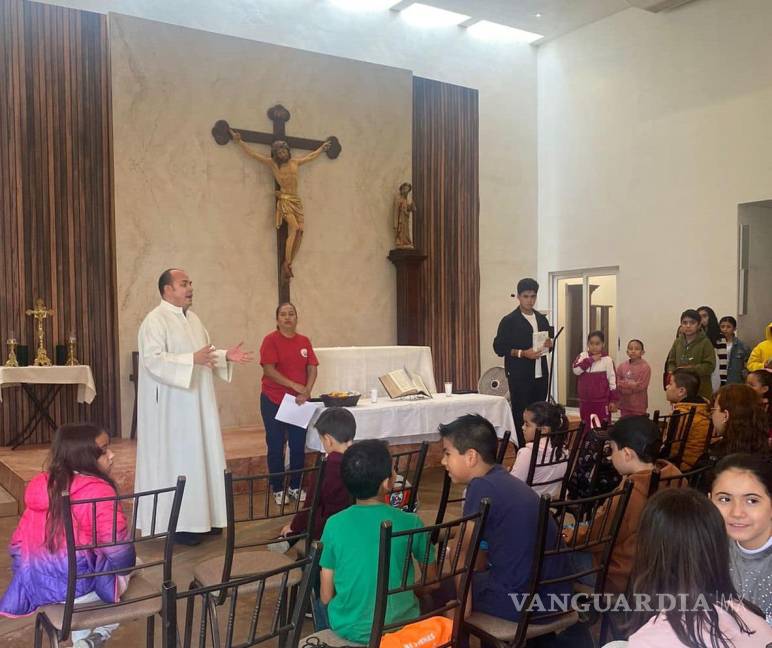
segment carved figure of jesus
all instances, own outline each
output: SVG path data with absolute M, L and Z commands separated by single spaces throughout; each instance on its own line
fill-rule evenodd
M 395 245 L 397 249 L 411 249 L 414 247 L 411 235 L 410 217 L 412 213 L 415 218 L 415 207 L 412 201 L 408 196 L 412 189 L 412 184 L 405 182 L 400 185 L 399 190 L 399 194 L 395 202 L 393 227 L 395 234 Z
M 283 222 L 287 223 L 287 237 L 282 271 L 285 277 L 292 278 L 292 263 L 298 252 L 302 241 L 304 229 L 304 211 L 302 202 L 298 194 L 298 172 L 299 166 L 315 159 L 330 148 L 331 143 L 328 139 L 320 147 L 303 157 L 293 159 L 288 143 L 279 139 L 272 144 L 270 156 L 261 155 L 248 146 L 242 141 L 240 133 L 230 130 L 231 137 L 248 155 L 269 167 L 279 188 L 275 193 L 276 199 L 275 222 L 276 229 L 280 228 Z

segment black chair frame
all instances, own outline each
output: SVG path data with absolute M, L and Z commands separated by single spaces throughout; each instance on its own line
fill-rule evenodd
M 542 487 L 560 483 L 559 500 L 565 499 L 569 481 L 584 433 L 584 428 L 581 422 L 576 428 L 565 430 L 552 431 L 548 433 L 542 433 L 541 429 L 536 429 L 526 482 L 531 487 Z M 563 463 L 567 465 L 563 476 L 542 482 L 534 482 L 535 473 L 537 468 L 559 465 Z M 553 444 L 553 439 L 562 444 L 561 453 L 557 453 Z M 542 440 L 547 439 L 547 443 L 542 445 Z
M 490 504 L 489 499 L 483 498 L 477 512 L 455 520 L 421 528 L 394 532 L 389 521 L 381 522 L 376 594 L 372 630 L 368 648 L 378 648 L 382 635 L 410 623 L 453 612 L 453 631 L 450 641 L 434 648 L 444 648 L 457 645 L 458 637 L 461 630 L 466 601 L 471 583 L 471 578 Z M 387 624 L 385 618 L 389 596 L 436 585 L 451 579 L 460 585 L 456 588 L 456 598 L 447 602 L 441 607 L 409 620 L 403 619 Z M 428 578 L 426 569 L 422 569 L 421 578 L 414 582 L 408 582 L 409 568 L 413 563 L 411 552 L 416 537 L 425 534 L 430 538 L 437 538 L 436 551 L 436 564 L 437 578 Z M 400 583 L 395 587 L 389 587 L 392 542 L 401 538 L 407 538 L 406 558 L 401 570 Z M 429 554 L 432 543 L 427 541 L 423 564 L 429 564 Z M 466 553 L 463 552 L 463 540 L 469 532 L 470 524 L 472 528 Z
M 585 575 L 596 574 L 593 594 L 600 594 L 604 591 L 610 556 L 633 488 L 632 482 L 628 481 L 623 488 L 609 493 L 576 500 L 552 501 L 548 495 L 542 495 L 539 502 L 538 523 L 530 576 L 527 588 L 528 593 L 523 602 L 522 611 L 515 635 L 511 643 L 506 644 L 475 626 L 468 623 L 464 624 L 464 629 L 482 641 L 498 647 L 506 646 L 519 648 L 525 646 L 528 627 L 535 615 L 531 608 L 533 600 L 542 587 L 563 583 L 572 583 Z M 555 578 L 546 578 L 542 576 L 545 560 L 577 551 L 585 551 L 599 545 L 604 545 L 598 566 L 580 571 L 572 571 Z M 577 504 L 594 512 L 588 530 L 581 536 L 575 532 L 566 544 L 560 532 L 566 524 L 566 517 L 573 514 L 572 510 Z M 540 612 L 536 618 L 540 623 L 556 619 L 571 611 L 560 609 L 555 611 Z M 548 530 L 551 524 L 556 525 L 553 542 L 549 543 Z
M 278 638 L 278 648 L 294 648 L 298 645 L 303 627 L 303 614 L 309 599 L 312 581 L 316 574 L 321 553 L 321 544 L 313 542 L 305 557 L 291 564 L 260 573 L 238 577 L 219 584 L 195 588 L 178 593 L 176 584 L 170 580 L 163 585 L 163 648 L 178 648 L 180 636 L 177 619 L 177 603 L 185 600 L 187 609 L 194 607 L 196 599 L 201 599 L 201 613 L 198 636 L 198 647 L 202 648 L 206 646 L 208 612 L 212 607 L 213 602 L 222 596 L 229 601 L 225 634 L 224 648 L 245 648 Z M 252 609 L 246 640 L 234 644 L 235 626 L 240 587 L 256 585 L 255 603 Z M 269 588 L 280 593 L 273 609 L 269 631 L 258 634 L 258 624 L 265 609 L 264 596 L 267 590 L 266 581 L 279 578 L 280 582 L 279 588 Z M 303 574 L 299 584 L 294 586 L 289 584 L 290 573 L 301 569 Z M 183 637 L 191 634 L 192 617 L 186 613 L 186 626 L 183 631 Z M 296 596 L 291 595 L 296 587 L 298 591 Z
M 392 461 L 395 472 L 402 477 L 403 481 L 394 484 L 389 493 L 390 503 L 396 497 L 398 497 L 408 491 L 409 495 L 405 503 L 403 495 L 399 508 L 408 512 L 415 512 L 418 501 L 418 493 L 429 445 L 427 441 L 423 441 L 418 450 L 411 450 L 392 454 Z
M 67 556 L 67 584 L 61 628 L 57 630 L 43 610 L 36 616 L 34 643 L 35 648 L 42 647 L 42 633 L 46 632 L 51 646 L 57 646 L 70 635 L 73 614 L 121 607 L 161 596 L 160 586 L 157 593 L 122 599 L 114 603 L 97 602 L 75 606 L 76 581 L 104 576 L 133 574 L 161 565 L 163 574 L 163 582 L 171 579 L 174 539 L 186 480 L 184 476 L 178 476 L 175 486 L 165 488 L 109 497 L 72 500 L 68 491 L 62 492 L 63 508 L 63 519 Z M 77 552 L 148 542 L 164 538 L 163 559 L 136 564 L 132 567 L 77 574 Z M 73 507 L 91 506 L 92 525 L 90 542 L 86 544 L 76 544 L 72 515 Z M 111 536 L 108 541 L 100 542 L 97 537 L 97 504 L 111 503 L 113 519 Z M 149 535 L 137 537 L 137 516 L 140 503 L 152 497 L 153 508 Z M 123 501 L 133 501 L 132 514 L 127 526 L 131 536 L 123 539 L 117 537 L 117 517 L 119 508 Z M 157 513 L 159 496 L 171 494 L 173 498 L 165 531 L 157 531 Z M 154 616 L 149 616 L 146 622 L 146 646 L 154 646 Z
M 276 520 L 295 516 L 302 509 L 308 512 L 308 522 L 304 531 L 283 537 L 287 541 L 296 541 L 301 560 L 305 558 L 308 550 L 319 500 L 326 461 L 320 453 L 312 467 L 273 473 L 235 477 L 229 469 L 224 471 L 226 505 L 226 523 L 225 552 L 221 582 L 226 583 L 234 578 L 232 571 L 234 556 L 241 550 L 265 548 L 278 540 L 274 537 L 258 540 L 242 542 L 237 541 L 237 525 L 258 521 Z M 207 596 L 205 600 L 210 618 L 212 639 L 215 646 L 219 645 L 219 629 L 217 617 L 217 608 L 226 602 L 229 590 L 224 588 L 217 590 L 217 595 Z M 299 475 L 302 488 L 307 482 L 315 484 L 309 506 L 302 507 L 300 500 L 288 498 L 289 483 Z M 247 510 L 245 515 L 237 517 L 235 510 L 235 493 L 240 484 L 246 485 Z M 190 596 L 187 600 L 184 647 L 190 647 L 194 598 Z M 283 495 L 279 506 L 274 503 L 270 482 L 271 478 L 281 478 Z M 188 589 L 198 589 L 204 585 L 194 578 Z M 256 510 L 256 500 L 262 504 Z M 238 573 L 235 578 L 243 575 Z
M 679 475 L 675 475 L 668 477 L 662 477 L 659 469 L 657 467 L 652 471 L 649 486 L 648 496 L 650 497 L 660 489 L 676 487 L 681 488 L 685 486 L 692 488 L 697 488 L 705 474 L 709 472 L 713 467 L 710 463 L 705 463 L 697 468 L 683 472 Z
M 654 422 L 666 425 L 665 435 L 660 453 L 660 457 L 668 460 L 676 466 L 680 466 L 692 426 L 696 413 L 696 407 L 691 407 L 688 412 L 680 411 L 673 412 L 671 415 L 660 417 L 658 411 L 655 411 Z

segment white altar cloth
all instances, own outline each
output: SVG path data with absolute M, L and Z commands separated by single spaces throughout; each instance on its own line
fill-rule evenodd
M 373 404 L 364 395 L 356 407 L 349 408 L 355 418 L 357 425 L 355 441 L 377 438 L 386 440 L 389 444 L 402 444 L 419 443 L 424 440 L 435 441 L 439 439 L 438 426 L 443 423 L 449 423 L 459 416 L 470 413 L 480 414 L 493 423 L 499 438 L 507 431 L 514 432 L 514 423 L 509 402 L 504 397 L 478 394 L 454 394 L 447 398 L 444 394 L 435 394 L 433 399 L 409 400 L 379 398 L 377 403 Z M 321 451 L 320 440 L 312 419 L 306 439 L 307 447 L 312 450 Z
M 405 368 L 409 371 L 420 375 L 430 392 L 437 391 L 434 377 L 431 348 L 427 346 L 375 346 L 371 347 L 336 347 L 316 348 L 315 352 L 319 361 L 318 376 L 313 389 L 314 396 L 332 391 L 359 391 L 362 395 L 360 403 L 369 398 L 371 389 L 377 388 L 379 396 L 386 397 L 386 393 L 377 377 L 395 370 Z
M 92 373 L 89 365 L 77 365 L 75 366 L 52 366 L 0 367 L 0 388 L 17 384 L 77 384 L 77 402 L 90 404 L 96 396 L 96 391 Z M 2 391 L 0 391 L 0 401 L 2 401 Z

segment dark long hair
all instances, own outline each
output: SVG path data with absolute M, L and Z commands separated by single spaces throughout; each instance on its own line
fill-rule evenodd
M 539 427 L 549 427 L 553 434 L 548 437 L 553 451 L 553 460 L 555 455 L 562 455 L 562 451 L 566 440 L 566 435 L 569 425 L 569 421 L 563 406 L 545 401 L 538 401 L 527 406 L 525 411 L 529 411 L 532 415 L 534 423 Z
M 659 612 L 655 610 L 637 611 L 631 617 L 631 632 L 637 630 L 658 614 L 663 615 L 682 644 L 699 648 L 732 648 L 733 644 L 720 629 L 717 606 L 723 606 L 742 632 L 749 635 L 753 633 L 731 606 L 725 604 L 732 601 L 740 606 L 740 600 L 729 573 L 729 545 L 722 516 L 708 498 L 694 489 L 662 489 L 649 500 L 643 511 L 638 529 L 636 554 L 632 572 L 630 591 L 649 596 L 655 602 L 661 594 L 674 596 L 693 611 L 673 610 Z
M 697 310 L 700 315 L 702 310 L 708 313 L 708 323 L 707 328 L 704 329 L 707 336 L 714 348 L 717 348 L 719 341 L 723 339 L 723 335 L 721 333 L 717 317 L 713 309 L 707 306 L 700 306 Z
M 50 552 L 57 551 L 63 526 L 63 505 L 61 493 L 68 490 L 76 473 L 98 477 L 108 483 L 117 491 L 116 483 L 99 467 L 98 461 L 104 451 L 96 444 L 96 439 L 105 431 L 101 428 L 91 424 L 64 424 L 56 430 L 47 464 L 48 480 L 48 496 L 49 504 L 46 525 L 46 545 Z
M 740 452 L 765 454 L 769 452 L 767 414 L 760 397 L 750 386 L 743 384 L 729 384 L 722 387 L 715 395 L 714 404 L 721 409 L 729 412 L 729 418 L 723 435 L 723 439 L 718 445 L 718 455 L 722 456 Z
M 768 496 L 772 497 L 772 458 L 757 454 L 741 453 L 736 453 L 725 457 L 719 461 L 714 470 L 714 482 L 724 472 L 728 470 L 733 470 L 751 473 L 763 486 L 766 490 Z

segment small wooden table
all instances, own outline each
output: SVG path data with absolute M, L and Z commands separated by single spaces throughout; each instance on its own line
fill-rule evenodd
M 49 409 L 54 399 L 64 385 L 78 384 L 77 403 L 92 403 L 96 393 L 92 372 L 88 365 L 76 365 L 78 366 L 22 367 L 0 367 L 0 402 L 2 402 L 2 388 L 15 385 L 20 385 L 33 404 L 32 414 L 21 431 L 11 441 L 12 450 L 23 443 L 32 433 L 38 423 L 43 419 L 54 431 L 58 426 L 49 413 Z M 34 385 L 42 385 L 43 389 L 40 397 L 35 393 Z

